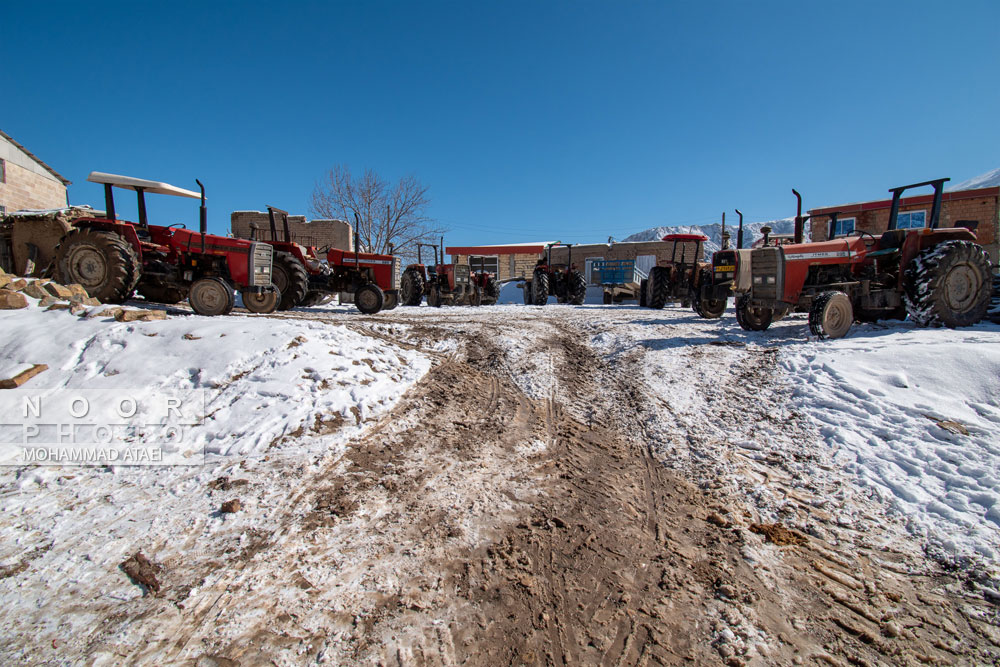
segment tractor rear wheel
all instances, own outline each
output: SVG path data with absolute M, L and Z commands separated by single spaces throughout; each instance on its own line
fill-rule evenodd
M 702 299 L 695 295 L 693 303 L 694 309 L 700 317 L 707 319 L 715 319 L 721 317 L 725 312 L 727 305 L 727 299 Z
M 773 316 L 773 311 L 768 308 L 750 306 L 750 299 L 749 294 L 739 297 L 736 303 L 736 315 L 738 324 L 745 330 L 752 331 L 761 331 L 765 330 L 770 326 Z
M 982 247 L 972 241 L 947 241 L 924 251 L 911 261 L 904 273 L 905 298 L 906 307 L 910 317 L 921 326 L 943 326 L 952 327 L 969 326 L 980 321 L 987 313 L 990 303 L 992 285 L 989 259 Z
M 402 305 L 411 306 L 419 306 L 423 298 L 425 287 L 425 283 L 423 275 L 416 269 L 408 269 L 402 274 L 400 289 L 400 300 Z
M 293 255 L 287 252 L 274 252 L 272 264 L 272 281 L 280 294 L 278 310 L 289 310 L 302 304 L 308 292 L 309 282 L 309 276 L 303 264 Z
M 278 290 L 257 292 L 250 288 L 246 288 L 240 292 L 245 308 L 253 313 L 262 314 L 272 313 L 279 308 L 279 303 L 282 299 L 282 294 Z
M 391 310 L 396 308 L 398 304 L 398 292 L 394 290 L 392 291 L 384 291 L 384 297 L 383 310 Z
M 224 280 L 218 277 L 210 277 L 197 280 L 191 285 L 188 296 L 189 304 L 198 315 L 213 316 L 228 314 L 233 309 L 235 301 L 233 288 Z
M 639 303 L 639 306 L 644 308 L 647 307 L 647 299 L 648 279 L 642 279 L 640 283 L 639 295 L 638 299 Z
M 571 271 L 568 277 L 567 292 L 567 301 L 572 305 L 583 305 L 585 301 L 587 288 L 586 281 L 582 273 L 578 271 Z
M 385 299 L 384 293 L 379 286 L 373 283 L 369 283 L 361 286 L 355 293 L 354 300 L 360 312 L 364 314 L 373 314 L 379 312 L 383 307 Z
M 136 291 L 148 301 L 169 305 L 177 304 L 188 298 L 188 289 L 168 286 L 157 284 L 140 283 L 137 287 Z
M 69 232 L 55 249 L 54 258 L 57 280 L 63 284 L 81 284 L 89 295 L 105 303 L 121 303 L 131 297 L 140 274 L 140 264 L 138 256 L 132 246 L 116 232 L 87 229 L 74 229 Z
M 549 275 L 543 271 L 535 271 L 531 283 L 531 304 L 538 306 L 542 306 L 546 305 L 549 295 Z
M 656 266 L 652 268 L 648 279 L 650 284 L 651 292 L 647 301 L 648 306 L 655 309 L 663 309 L 669 299 L 671 291 L 670 286 L 670 272 L 668 268 Z
M 840 338 L 846 335 L 854 320 L 854 313 L 852 304 L 849 297 L 841 291 L 827 291 L 821 293 L 813 300 L 809 314 L 809 326 L 812 333 L 821 339 L 834 338 Z
M 433 307 L 438 308 L 442 306 L 442 300 L 439 289 L 436 285 L 433 285 L 428 292 L 427 297 L 427 305 Z
M 495 304 L 499 301 L 500 291 L 500 287 L 498 281 L 493 276 L 489 276 L 486 281 L 485 288 L 482 301 L 484 305 L 490 305 Z

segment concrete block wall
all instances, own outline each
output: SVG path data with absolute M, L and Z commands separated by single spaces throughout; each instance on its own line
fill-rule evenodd
M 289 215 L 288 220 L 292 241 L 304 245 L 322 248 L 327 246 L 342 250 L 354 250 L 353 229 L 349 223 L 339 220 L 319 220 L 307 221 L 303 215 L 293 216 Z M 256 223 L 259 227 L 259 240 L 271 240 L 269 216 L 267 212 L 251 211 L 236 211 L 231 214 L 231 229 L 234 236 L 249 239 L 252 235 L 251 224 Z M 279 239 L 284 234 L 279 220 Z
M 4 163 L 5 182 L 0 183 L 0 206 L 4 207 L 7 214 L 24 209 L 47 209 L 67 207 L 67 187 L 53 177 L 36 173 L 6 159 Z

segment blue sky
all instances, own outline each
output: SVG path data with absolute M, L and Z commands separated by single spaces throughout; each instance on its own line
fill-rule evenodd
M 91 169 L 155 179 L 194 189 L 196 176 L 208 187 L 210 230 L 225 234 L 231 210 L 262 209 L 269 204 L 305 215 L 314 185 L 333 164 L 372 168 L 392 179 L 411 172 L 430 188 L 431 215 L 450 228 L 446 244 L 501 243 L 557 238 L 569 242 L 602 241 L 658 225 L 715 223 L 723 210 L 742 209 L 750 221 L 793 215 L 792 186 L 803 192 L 806 208 L 883 197 L 891 186 L 949 175 L 956 182 L 1000 166 L 998 2 L 877 2 L 291 2 L 126 3 L 6 3 L 3 12 L 0 127 L 72 181 L 71 202 L 102 205 L 101 187 L 85 182 Z M 152 221 L 197 223 L 197 204 L 190 200 L 150 197 Z M 134 216 L 132 202 L 118 213 Z

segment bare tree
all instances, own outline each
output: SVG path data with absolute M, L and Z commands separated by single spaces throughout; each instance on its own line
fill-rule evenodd
M 386 254 L 391 246 L 396 254 L 407 256 L 415 253 L 417 242 L 435 243 L 445 230 L 425 214 L 430 202 L 427 196 L 427 188 L 412 175 L 404 176 L 394 185 L 369 168 L 355 178 L 347 165 L 338 165 L 328 172 L 324 181 L 317 183 L 312 194 L 310 210 L 312 216 L 345 220 L 355 227 L 355 245 L 359 250 Z

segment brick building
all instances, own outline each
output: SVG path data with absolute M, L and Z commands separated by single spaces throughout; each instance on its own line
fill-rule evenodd
M 939 227 L 964 226 L 974 230 L 979 242 L 986 250 L 993 265 L 998 264 L 998 238 L 1000 230 L 1000 186 L 943 193 Z M 827 240 L 830 214 L 839 211 L 838 226 L 834 236 L 842 236 L 857 230 L 877 235 L 887 230 L 892 199 L 881 200 L 841 205 L 809 210 L 812 237 L 814 241 Z M 920 228 L 929 224 L 933 194 L 901 198 L 897 227 Z
M 7 134 L 0 130 L 0 217 L 18 210 L 27 209 L 54 209 L 68 206 L 67 186 L 71 183 Z
M 546 243 L 528 243 L 487 246 L 449 247 L 445 251 L 458 263 L 472 262 L 473 268 L 478 268 L 480 259 L 483 259 L 487 270 L 495 272 L 500 280 L 506 280 L 529 277 L 538 260 L 544 255 Z M 594 284 L 592 262 L 603 260 L 635 260 L 638 268 L 646 273 L 658 263 L 669 260 L 673 245 L 662 241 L 646 241 L 642 242 L 628 242 L 573 245 L 571 252 L 572 261 L 584 274 L 589 284 Z M 552 248 L 552 263 L 566 263 L 571 251 L 565 247 L 561 246 Z
M 345 221 L 324 219 L 307 221 L 303 215 L 295 216 L 289 215 L 288 220 L 292 241 L 303 245 L 321 248 L 330 247 L 342 250 L 353 250 L 353 228 Z M 269 216 L 267 212 L 251 211 L 236 211 L 231 214 L 231 229 L 234 237 L 250 239 L 252 234 L 251 223 L 258 225 L 258 240 L 271 240 Z M 284 233 L 279 227 L 279 235 Z

